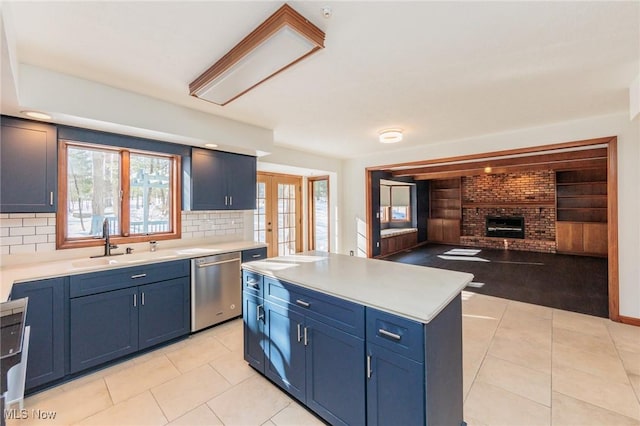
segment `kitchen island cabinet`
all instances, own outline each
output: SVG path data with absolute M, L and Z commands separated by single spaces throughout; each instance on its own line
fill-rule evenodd
M 462 324 L 460 291 L 473 279 L 470 274 L 325 253 L 314 252 L 243 264 L 245 281 L 249 277 L 263 282 L 259 296 L 244 284 L 244 301 L 257 297 L 264 310 L 256 315 L 256 321 L 245 321 L 245 332 L 253 336 L 248 340 L 262 343 L 245 348 L 245 358 L 252 366 L 259 346 L 264 357 L 262 373 L 331 424 L 392 424 L 463 425 L 462 398 Z

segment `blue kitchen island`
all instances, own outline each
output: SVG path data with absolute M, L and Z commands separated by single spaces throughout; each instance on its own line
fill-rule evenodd
M 243 264 L 244 357 L 249 364 L 332 425 L 463 425 L 462 332 L 461 291 L 474 277 L 470 274 L 418 266 L 318 252 L 310 252 Z

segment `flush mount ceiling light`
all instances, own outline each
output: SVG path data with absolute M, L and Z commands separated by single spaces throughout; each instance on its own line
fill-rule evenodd
M 210 148 L 217 148 L 218 146 L 217 144 L 211 143 L 207 143 L 203 146 Z
M 52 117 L 48 114 L 36 111 L 21 111 L 21 113 L 29 117 L 37 119 L 50 120 Z
M 393 129 L 386 129 L 379 132 L 379 143 L 396 143 L 402 141 L 403 137 L 403 130 L 395 128 Z
M 324 32 L 311 23 L 287 4 L 285 4 L 189 85 L 190 95 L 220 105 L 225 105 L 287 68 L 324 47 Z

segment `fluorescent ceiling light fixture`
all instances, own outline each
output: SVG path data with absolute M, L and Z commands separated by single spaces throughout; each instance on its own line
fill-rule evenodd
M 225 105 L 287 68 L 324 47 L 325 33 L 310 22 L 288 5 L 284 5 L 248 35 L 226 54 L 189 85 L 190 95 L 220 105 Z
M 403 137 L 403 133 L 402 129 L 386 129 L 379 132 L 379 139 L 380 143 L 396 143 L 402 141 Z
M 29 117 L 37 119 L 49 120 L 53 118 L 48 114 L 36 111 L 21 111 L 21 113 Z

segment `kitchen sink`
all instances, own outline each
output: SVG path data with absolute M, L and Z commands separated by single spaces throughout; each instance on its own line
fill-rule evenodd
M 116 260 L 104 257 L 102 258 L 95 258 L 83 260 L 73 261 L 71 265 L 76 268 L 83 268 L 99 266 L 115 265 L 121 263 Z

